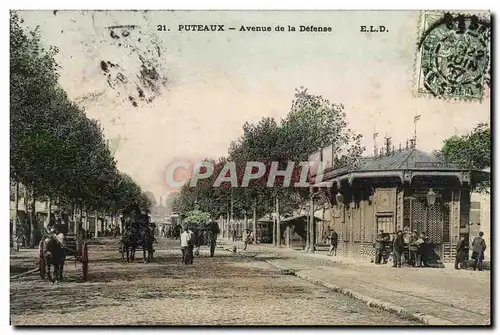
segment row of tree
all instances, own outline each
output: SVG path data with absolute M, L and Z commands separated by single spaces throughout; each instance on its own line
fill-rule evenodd
M 15 14 L 11 14 L 10 26 L 10 173 L 16 208 L 13 231 L 15 237 L 17 222 L 17 210 L 21 192 L 27 205 L 31 210 L 30 216 L 31 243 L 34 243 L 36 224 L 35 201 L 47 201 L 53 203 L 71 213 L 90 211 L 106 214 L 115 214 L 130 204 L 135 203 L 147 210 L 150 206 L 150 201 L 131 177 L 119 171 L 103 135 L 103 130 L 97 121 L 88 118 L 83 109 L 74 104 L 58 84 L 58 67 L 54 58 L 57 50 L 53 48 L 46 49 L 42 45 L 38 31 L 27 31 L 22 26 L 23 21 Z
M 491 136 L 490 125 L 486 123 L 480 123 L 475 126 L 473 130 L 468 133 L 459 136 L 455 135 L 445 140 L 442 148 L 434 153 L 445 161 L 454 163 L 461 168 L 466 169 L 480 171 L 486 169 L 491 168 Z M 490 179 L 476 178 L 472 177 L 472 190 L 483 193 L 490 193 Z
M 308 187 L 301 188 L 293 187 L 294 181 L 299 181 L 301 169 L 297 163 L 308 161 L 309 155 L 324 147 L 333 144 L 335 148 L 334 166 L 345 165 L 361 156 L 364 149 L 361 145 L 361 135 L 354 133 L 348 126 L 343 105 L 330 102 L 319 95 L 312 95 L 305 88 L 300 88 L 296 92 L 289 114 L 278 123 L 273 118 L 265 117 L 255 124 L 245 123 L 243 127 L 243 134 L 238 140 L 231 143 L 227 157 L 222 157 L 217 160 L 211 160 L 215 168 L 212 177 L 198 181 L 197 187 L 190 187 L 188 181 L 174 199 L 173 210 L 186 214 L 196 209 L 208 213 L 212 218 L 225 217 L 241 219 L 251 215 L 255 219 L 274 212 L 290 213 L 299 207 L 310 195 Z M 217 187 L 211 187 L 228 160 L 236 163 L 238 185 L 241 185 L 247 162 L 263 162 L 266 168 L 264 175 L 258 179 L 249 181 L 248 187 L 231 188 L 230 183 L 226 182 Z M 266 187 L 272 162 L 278 162 L 278 170 L 285 170 L 291 161 L 296 163 L 290 187 L 283 187 L 283 178 L 277 177 L 275 185 L 281 187 Z M 258 172 L 255 167 L 252 173 Z

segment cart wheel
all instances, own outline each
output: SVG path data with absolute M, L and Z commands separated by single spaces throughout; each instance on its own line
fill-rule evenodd
M 43 279 L 47 278 L 46 277 L 46 270 L 44 256 L 43 243 L 43 239 L 42 239 L 39 244 L 39 259 L 38 264 L 39 262 L 39 269 L 40 277 Z
M 82 255 L 82 263 L 83 277 L 84 281 L 87 281 L 88 271 L 88 264 L 89 260 L 88 255 L 88 249 L 87 242 L 84 242 L 83 246 Z

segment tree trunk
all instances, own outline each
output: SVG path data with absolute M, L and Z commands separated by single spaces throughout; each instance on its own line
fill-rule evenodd
M 279 198 L 279 196 L 276 196 L 276 236 L 275 245 L 279 247 L 281 246 L 281 238 L 280 219 Z
M 257 242 L 257 216 L 256 218 L 257 212 L 257 202 L 258 201 L 254 200 L 253 207 L 253 219 L 252 226 L 254 241 L 255 245 Z
M 99 224 L 98 215 L 97 211 L 94 211 L 95 219 L 95 237 L 98 237 L 99 228 Z
M 78 230 L 77 226 L 76 213 L 77 207 L 76 209 L 76 204 L 73 204 L 72 209 L 72 213 L 73 231 L 74 235 L 76 235 Z
M 224 238 L 227 233 L 225 232 L 228 230 L 230 219 L 230 214 L 228 211 L 227 216 L 227 220 L 225 224 L 223 222 L 223 232 L 222 237 Z
M 305 248 L 306 252 L 309 252 L 310 247 L 311 235 L 311 225 L 310 221 L 311 217 L 311 213 L 314 211 L 313 204 L 311 201 L 311 199 L 309 199 L 309 208 L 307 212 L 308 214 L 308 216 L 306 220 L 306 246 Z
M 309 234 L 309 245 L 308 252 L 313 253 L 315 252 L 316 239 L 316 235 L 314 217 L 314 199 L 312 193 L 311 193 L 309 202 L 310 200 L 309 222 L 309 230 L 308 228 Z
M 24 218 L 24 228 L 26 229 L 23 233 L 23 244 L 25 247 L 29 244 L 31 237 L 31 228 L 30 219 L 29 206 L 29 202 L 28 191 L 25 185 L 23 185 L 23 190 L 24 190 L 23 194 L 24 210 L 25 213 Z
M 33 187 L 31 191 L 31 216 L 30 214 L 31 222 L 30 243 L 32 247 L 36 244 L 35 238 L 36 238 L 35 232 L 36 233 L 37 226 L 36 215 L 36 202 L 34 190 L 34 186 L 31 187 Z
M 48 201 L 47 217 L 44 223 L 44 228 L 47 228 L 50 223 L 51 219 L 51 212 L 52 202 L 50 197 L 49 196 Z
M 124 229 L 123 224 L 123 220 L 122 218 L 118 218 L 119 221 L 120 230 L 120 234 L 123 234 L 123 227 Z M 118 213 L 117 216 L 118 217 Z
M 17 228 L 18 216 L 19 196 L 19 185 L 16 181 L 15 183 L 14 192 L 15 190 L 14 199 L 14 215 L 13 219 L 12 236 L 12 241 L 14 250 L 18 251 L 17 234 Z
M 86 231 L 90 230 L 89 220 L 88 213 L 88 212 L 85 208 L 85 216 L 84 214 L 85 221 L 84 228 Z

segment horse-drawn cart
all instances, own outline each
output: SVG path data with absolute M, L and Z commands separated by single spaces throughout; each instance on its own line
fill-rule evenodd
M 86 281 L 88 277 L 88 265 L 89 261 L 88 250 L 88 246 L 87 242 L 80 237 L 68 232 L 67 225 L 56 225 L 59 231 L 65 235 L 65 248 L 66 261 L 75 260 L 75 266 L 79 263 L 81 263 L 82 267 L 83 280 Z M 39 246 L 39 270 L 41 278 L 45 280 L 47 266 L 45 263 L 45 257 L 44 257 L 46 250 L 44 250 L 44 244 L 43 242 L 44 238 L 41 239 Z
M 122 260 L 125 260 L 125 254 L 127 262 L 135 260 L 135 254 L 136 250 L 142 250 L 144 263 L 153 260 L 154 249 L 153 244 L 156 240 L 154 235 L 155 231 L 155 224 L 150 222 L 148 212 L 143 213 L 137 204 L 133 204 L 124 209 L 122 213 L 122 223 L 124 227 L 122 236 L 120 242 L 119 251 L 122 255 Z

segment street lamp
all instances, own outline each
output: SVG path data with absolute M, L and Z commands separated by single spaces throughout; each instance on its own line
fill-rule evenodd
M 429 206 L 433 206 L 435 203 L 437 195 L 436 194 L 431 187 L 430 189 L 427 193 L 426 198 L 427 196 L 427 202 Z

